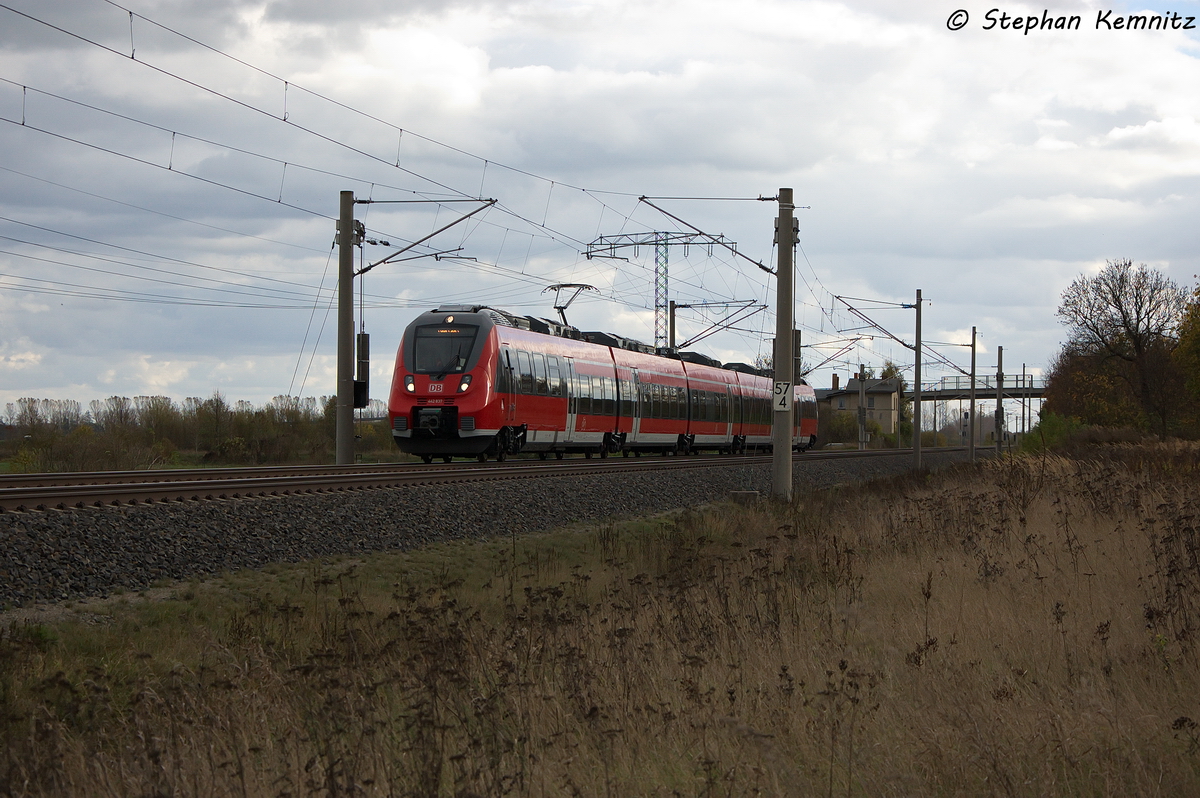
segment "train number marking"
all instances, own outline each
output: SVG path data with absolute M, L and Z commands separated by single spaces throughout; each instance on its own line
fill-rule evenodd
M 439 393 L 443 392 L 444 385 L 441 383 L 429 383 L 429 393 Z
M 791 382 L 779 381 L 774 382 L 773 397 L 773 407 L 774 411 L 781 412 L 791 411 L 792 407 L 793 391 Z

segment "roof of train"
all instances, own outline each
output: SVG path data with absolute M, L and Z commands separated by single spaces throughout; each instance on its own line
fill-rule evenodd
M 496 326 L 510 327 L 544 335 L 589 343 L 682 362 L 694 366 L 698 365 L 768 378 L 773 378 L 773 370 L 757 368 L 745 363 L 724 363 L 700 353 L 665 349 L 658 349 L 648 344 L 611 333 L 595 331 L 581 331 L 575 327 L 548 319 L 518 315 L 486 305 L 443 305 L 426 313 L 465 313 L 482 314 Z M 808 385 L 801 376 L 795 380 L 797 385 Z

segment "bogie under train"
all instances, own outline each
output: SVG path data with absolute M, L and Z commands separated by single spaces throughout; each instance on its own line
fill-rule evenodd
M 736 363 L 725 367 L 701 355 L 659 356 L 647 345 L 601 333 L 586 333 L 545 320 L 516 316 L 484 306 L 445 306 L 420 315 L 406 330 L 397 353 L 389 402 L 393 435 L 400 449 L 426 459 L 464 457 L 503 459 L 520 451 L 561 458 L 567 453 L 594 455 L 716 451 L 730 453 L 771 448 L 771 379 L 764 372 Z M 803 450 L 816 444 L 817 416 L 814 391 L 801 380 L 794 388 L 793 448 Z

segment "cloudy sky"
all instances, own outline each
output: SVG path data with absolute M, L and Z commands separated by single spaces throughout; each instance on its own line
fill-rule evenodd
M 623 1 L 326 0 L 3 0 L 0 9 L 0 403 L 27 396 L 87 400 L 114 395 L 225 396 L 262 403 L 279 394 L 334 392 L 333 233 L 341 189 L 372 200 L 438 200 L 357 206 L 373 240 L 362 255 L 372 263 L 479 205 L 446 201 L 488 196 L 499 203 L 408 254 L 452 251 L 463 259 L 423 258 L 379 266 L 363 278 L 358 300 L 373 349 L 372 396 L 385 399 L 396 343 L 415 314 L 443 303 L 478 302 L 539 316 L 555 315 L 547 285 L 574 281 L 596 286 L 567 311 L 573 324 L 654 340 L 654 252 L 648 247 L 618 251 L 625 260 L 584 257 L 597 236 L 685 229 L 639 196 L 728 198 L 651 200 L 704 233 L 726 236 L 746 258 L 702 246 L 670 249 L 670 296 L 680 303 L 749 302 L 774 306 L 774 280 L 749 261 L 772 262 L 773 203 L 752 200 L 792 186 L 800 212 L 796 315 L 811 365 L 853 345 L 810 377 L 819 388 L 852 364 L 913 363 L 908 349 L 849 314 L 841 295 L 901 340 L 912 341 L 913 312 L 896 306 L 923 289 L 925 339 L 954 344 L 980 328 L 980 370 L 994 371 L 996 346 L 1005 347 L 1005 372 L 1043 369 L 1064 337 L 1053 313 L 1068 282 L 1118 257 L 1146 263 L 1191 288 L 1200 269 L 1200 43 L 1198 31 L 1107 29 L 1144 6 L 1117 2 L 998 6 L 967 2 Z M 730 362 L 767 354 L 775 317 L 764 310 L 694 347 Z M 1043 16 L 1080 17 L 1076 30 L 1015 30 L 1000 17 Z M 681 338 L 699 333 L 724 311 L 713 305 L 680 312 Z M 939 354 L 965 367 L 967 350 L 942 345 Z M 1200 17 L 1200 2 L 1176 2 L 1170 11 Z M 959 31 L 947 25 L 959 7 L 970 17 Z

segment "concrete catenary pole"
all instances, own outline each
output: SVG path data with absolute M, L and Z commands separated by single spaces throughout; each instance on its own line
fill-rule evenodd
M 338 312 L 337 321 L 338 336 L 335 463 L 339 465 L 350 465 L 354 463 L 354 370 L 355 366 L 354 335 L 353 276 L 355 236 L 354 211 L 355 198 L 352 191 L 341 191 L 340 196 L 340 208 L 338 241 L 339 247 Z
M 968 449 L 970 462 L 974 462 L 976 457 L 975 449 L 976 441 L 976 343 L 977 335 L 975 326 L 973 326 L 971 336 L 971 362 L 969 396 L 969 415 L 968 419 L 969 435 Z
M 1003 346 L 997 346 L 996 396 L 995 431 L 995 446 L 996 454 L 1000 456 L 1002 449 L 1002 438 L 1004 423 L 1003 396 L 1003 384 L 1004 380 L 1003 367 Z
M 858 415 L 858 449 L 863 450 L 867 449 L 866 426 L 866 390 L 865 367 L 861 362 L 859 365 L 859 383 L 858 406 L 857 417 Z
M 1022 363 L 1021 390 L 1021 411 L 1020 430 L 1023 439 L 1028 430 L 1026 420 L 1028 401 L 1028 389 L 1026 379 L 1026 364 Z
M 773 359 L 774 374 L 772 442 L 773 446 L 772 497 L 789 503 L 792 498 L 792 448 L 791 443 L 793 422 L 793 261 L 792 257 L 795 237 L 793 231 L 793 189 L 780 187 L 778 194 L 778 216 L 776 224 L 777 264 L 777 326 Z
M 919 471 L 922 467 L 921 435 L 922 419 L 921 369 L 922 353 L 921 333 L 922 307 L 922 290 L 917 288 L 915 306 L 916 315 L 915 330 L 914 392 L 913 415 L 913 435 L 914 469 Z

